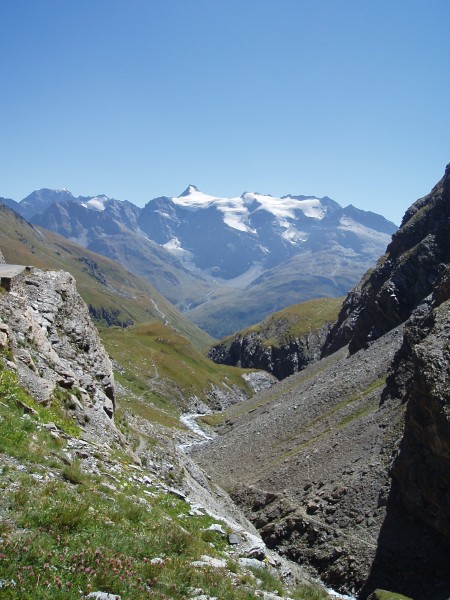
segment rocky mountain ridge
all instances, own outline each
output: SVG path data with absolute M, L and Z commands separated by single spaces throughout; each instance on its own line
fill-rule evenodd
M 450 215 L 450 166 L 447 166 L 444 176 L 427 196 L 416 201 L 406 212 L 399 230 L 394 234 L 391 242 L 373 270 L 369 271 L 347 297 L 338 320 L 329 335 L 329 340 L 325 347 L 325 353 L 330 353 L 349 343 L 350 351 L 354 352 L 407 319 L 418 304 L 432 292 L 440 276 L 450 260 L 450 247 L 448 241 L 448 226 Z

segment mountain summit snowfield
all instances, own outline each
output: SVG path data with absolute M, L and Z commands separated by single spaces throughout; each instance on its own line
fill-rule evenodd
M 223 198 L 211 196 L 203 193 L 195 185 L 190 185 L 179 197 L 171 198 L 175 205 L 194 210 L 208 208 L 213 206 L 223 214 L 223 222 L 231 228 L 256 234 L 256 230 L 251 228 L 248 223 L 251 214 L 258 210 L 264 210 L 270 213 L 279 220 L 281 226 L 290 227 L 290 220 L 296 220 L 296 211 L 301 211 L 305 216 L 318 219 L 323 218 L 325 211 L 319 198 L 285 196 L 278 198 L 272 196 L 249 192 L 243 193 L 240 197 L 232 198 Z M 285 239 L 291 239 L 288 234 Z
M 396 229 L 395 225 L 372 213 L 356 210 L 351 207 L 343 208 L 336 202 L 327 197 L 301 196 L 287 195 L 280 198 L 261 193 L 245 192 L 240 197 L 224 198 L 202 193 L 195 185 L 191 185 L 178 197 L 162 197 L 150 200 L 142 210 L 139 225 L 150 238 L 191 263 L 188 267 L 200 269 L 210 276 L 224 280 L 231 280 L 242 276 L 249 271 L 256 273 L 255 266 L 270 268 L 278 265 L 299 253 L 312 235 L 319 232 L 326 233 L 332 228 L 338 231 L 353 232 L 358 241 L 354 240 L 353 249 L 358 253 L 359 237 L 382 236 L 382 247 L 387 244 L 392 233 Z
M 132 272 L 145 278 L 199 326 L 213 336 L 219 338 L 261 320 L 268 314 L 292 304 L 317 297 L 343 296 L 375 262 L 384 251 L 396 226 L 380 215 L 350 206 L 343 207 L 330 198 L 289 194 L 281 197 L 247 191 L 236 197 L 219 197 L 202 192 L 194 185 L 190 185 L 177 197 L 164 196 L 152 199 L 142 208 L 126 200 L 121 201 L 102 195 L 74 197 L 67 189 L 54 190 L 42 189 L 34 192 L 18 203 L 10 200 L 5 202 L 32 223 L 53 231 L 89 249 L 116 260 Z

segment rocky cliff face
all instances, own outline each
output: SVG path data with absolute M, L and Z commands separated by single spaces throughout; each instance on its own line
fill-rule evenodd
M 38 402 L 50 405 L 58 401 L 59 408 L 74 418 L 79 426 L 90 436 L 105 439 L 109 436 L 117 436 L 113 421 L 114 405 L 114 381 L 111 363 L 102 345 L 97 332 L 90 319 L 87 307 L 77 292 L 74 278 L 66 272 L 34 269 L 13 277 L 9 293 L 0 294 L 0 315 L 4 350 L 9 353 L 9 366 L 17 370 L 21 382 Z
M 385 394 L 388 398 L 401 395 L 406 403 L 405 430 L 398 457 L 394 465 L 393 475 L 398 482 L 403 500 L 408 509 L 450 541 L 449 501 L 450 497 L 450 375 L 449 371 L 450 357 L 450 269 L 447 267 L 429 302 L 416 311 L 409 321 L 405 331 L 403 344 L 396 358 L 396 367 Z
M 289 338 L 286 342 L 279 345 L 267 344 L 258 332 L 253 332 L 246 334 L 238 334 L 229 341 L 225 341 L 215 345 L 210 350 L 207 356 L 217 363 L 246 368 L 253 368 L 265 370 L 281 380 L 301 370 L 311 363 L 320 358 L 320 349 L 324 343 L 330 326 L 328 325 L 316 331 L 311 332 L 305 335 Z
M 406 213 L 399 230 L 394 234 L 385 254 L 380 258 L 375 269 L 366 273 L 360 284 L 352 290 L 345 301 L 337 323 L 330 332 L 325 348 L 325 354 L 329 354 L 349 343 L 350 352 L 355 352 L 367 344 L 408 319 L 411 313 L 432 290 L 445 266 L 450 260 L 450 165 L 448 165 L 444 176 L 428 195 L 414 203 Z

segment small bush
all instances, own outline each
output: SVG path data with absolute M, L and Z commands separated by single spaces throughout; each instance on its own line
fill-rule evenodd
M 261 588 L 266 591 L 271 592 L 275 592 L 279 595 L 282 596 L 286 590 L 278 578 L 274 575 L 266 568 L 250 567 L 250 571 L 254 574 L 255 577 L 261 581 Z
M 330 597 L 328 593 L 322 588 L 317 585 L 311 584 L 302 584 L 296 588 L 292 595 L 295 600 L 328 600 Z
M 85 479 L 84 473 L 82 472 L 81 467 L 79 461 L 76 461 L 69 466 L 65 466 L 62 471 L 62 477 L 67 481 L 74 484 L 81 484 Z

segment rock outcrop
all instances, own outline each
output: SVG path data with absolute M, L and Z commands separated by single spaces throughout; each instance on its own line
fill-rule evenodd
M 90 319 L 87 307 L 77 292 L 74 278 L 68 273 L 60 271 L 47 271 L 34 269 L 25 271 L 11 279 L 9 293 L 0 295 L 0 316 L 2 323 L 2 330 L 6 337 L 4 346 L 10 354 L 9 366 L 15 368 L 22 384 L 38 402 L 50 405 L 58 400 L 61 409 L 71 415 L 87 434 L 101 439 L 117 434 L 112 420 L 115 408 L 114 381 L 111 363 L 102 345 L 96 329 Z
M 291 306 L 271 315 L 259 324 L 224 339 L 212 346 L 207 356 L 219 364 L 264 370 L 281 380 L 300 371 L 313 362 L 320 359 L 321 351 L 332 324 L 336 319 L 342 304 L 342 298 L 320 298 Z
M 348 295 L 336 324 L 330 332 L 325 347 L 324 354 L 329 354 L 348 344 L 351 352 L 355 352 L 408 319 L 412 312 L 432 291 L 443 270 L 450 261 L 450 163 L 446 169 L 444 176 L 428 195 L 415 202 L 406 212 L 399 230 L 394 234 L 385 254 L 380 258 L 375 269 L 366 273 L 361 282 Z
M 301 370 L 314 361 L 320 359 L 320 350 L 324 343 L 330 326 L 328 325 L 320 329 L 301 336 L 293 337 L 278 345 L 268 344 L 257 331 L 246 334 L 238 334 L 229 341 L 223 341 L 213 346 L 208 353 L 208 357 L 217 363 L 246 368 L 253 368 L 265 370 L 280 380 Z

